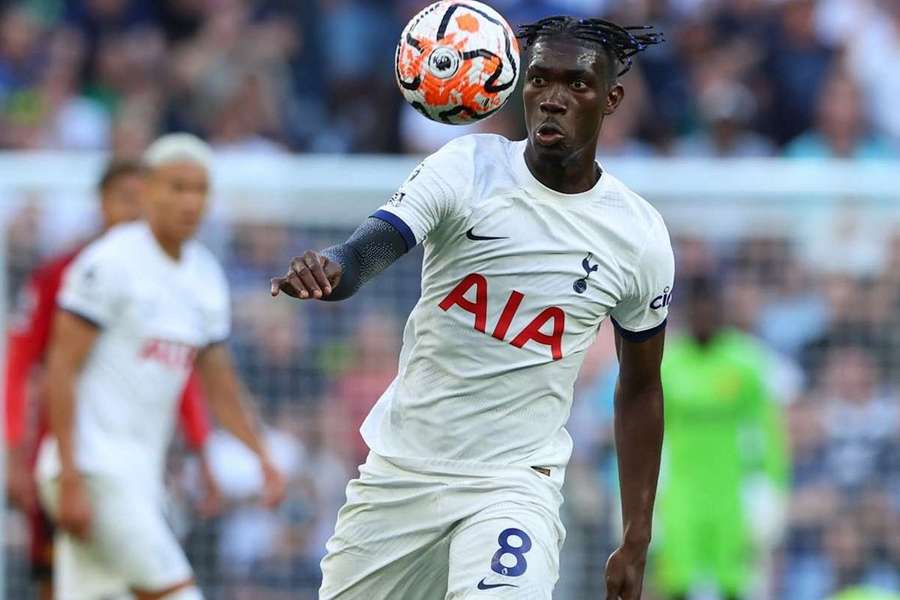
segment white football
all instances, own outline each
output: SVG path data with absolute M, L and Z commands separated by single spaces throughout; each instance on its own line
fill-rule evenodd
M 468 124 L 488 117 L 502 108 L 514 90 L 518 79 L 520 64 L 518 43 L 510 26 L 498 12 L 483 3 L 473 0 L 442 0 L 430 5 L 415 16 L 404 29 L 396 53 L 396 79 L 406 101 L 429 119 L 447 124 Z

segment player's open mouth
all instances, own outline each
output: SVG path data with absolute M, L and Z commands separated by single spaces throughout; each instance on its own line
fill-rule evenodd
M 559 143 L 565 136 L 562 130 L 556 125 L 552 123 L 544 123 L 536 129 L 535 136 L 536 140 L 540 145 L 549 146 Z

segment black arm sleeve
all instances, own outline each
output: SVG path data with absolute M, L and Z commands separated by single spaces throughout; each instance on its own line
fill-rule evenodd
M 330 260 L 337 262 L 342 266 L 342 275 L 338 285 L 323 301 L 338 301 L 351 297 L 368 281 L 383 271 L 408 251 L 407 243 L 401 233 L 392 225 L 378 218 L 370 217 L 359 227 L 345 243 L 325 249 L 320 253 Z

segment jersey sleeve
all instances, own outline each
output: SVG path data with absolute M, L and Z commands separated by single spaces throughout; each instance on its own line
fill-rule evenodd
M 472 187 L 474 177 L 472 143 L 464 137 L 451 142 L 424 160 L 410 175 L 388 202 L 372 215 L 393 225 L 403 236 L 409 249 L 421 243 L 445 220 L 458 214 Z
M 120 312 L 126 299 L 127 271 L 120 264 L 118 256 L 108 251 L 108 247 L 97 242 L 77 257 L 65 274 L 57 303 L 59 307 L 80 317 L 101 328 L 111 325 Z
M 617 304 L 611 312 L 612 321 L 618 333 L 627 340 L 640 342 L 649 339 L 665 327 L 670 302 L 674 283 L 674 257 L 669 237 L 664 225 L 660 222 L 655 233 L 651 236 L 638 262 L 630 293 Z

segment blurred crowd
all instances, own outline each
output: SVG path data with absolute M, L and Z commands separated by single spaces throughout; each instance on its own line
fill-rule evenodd
M 393 81 L 393 49 L 406 20 L 427 2 L 411 0 L 0 0 L 0 147 L 11 149 L 111 149 L 121 155 L 135 154 L 160 132 L 182 129 L 202 135 L 222 150 L 250 152 L 427 152 L 465 130 L 429 125 L 403 104 Z M 900 57 L 900 4 L 892 0 L 496 0 L 491 3 L 515 25 L 553 14 L 601 16 L 627 24 L 652 24 L 665 33 L 668 42 L 641 55 L 637 67 L 625 80 L 630 99 L 605 130 L 601 153 L 612 156 L 761 156 L 886 158 L 898 155 L 900 119 L 893 103 L 900 92 L 900 71 L 892 67 Z M 519 102 L 512 101 L 505 113 L 473 128 L 520 136 Z

